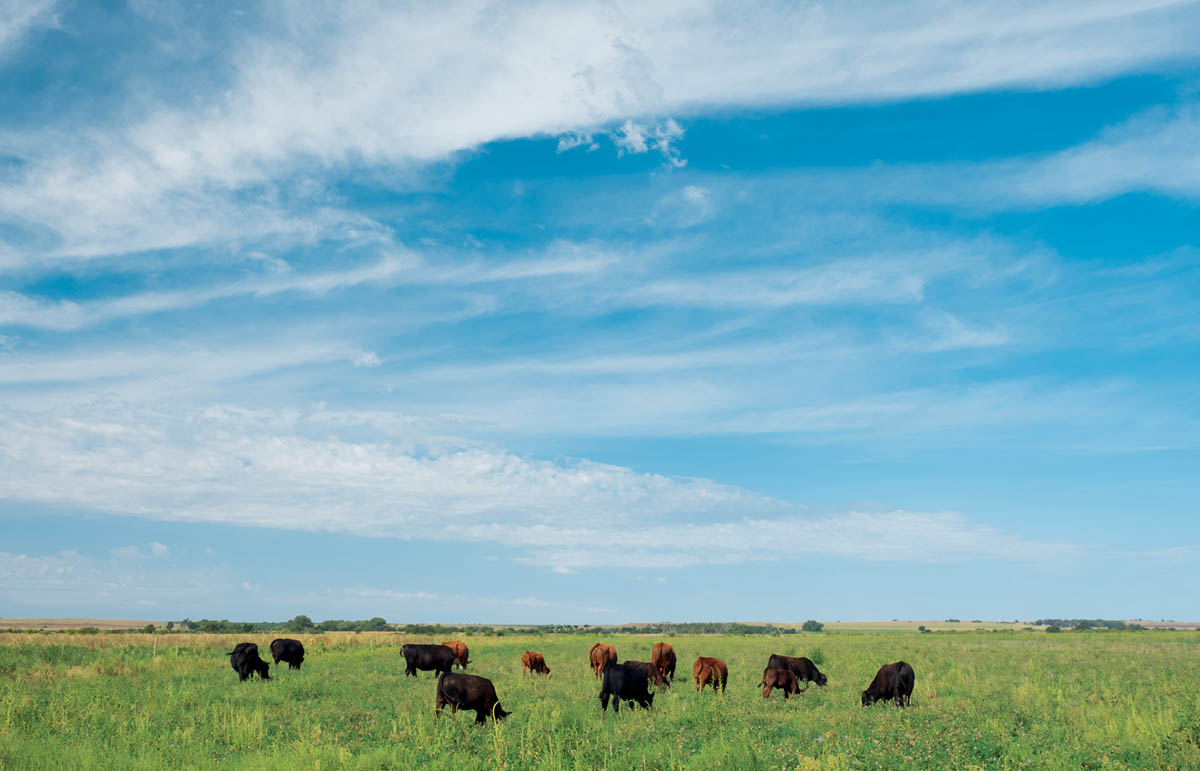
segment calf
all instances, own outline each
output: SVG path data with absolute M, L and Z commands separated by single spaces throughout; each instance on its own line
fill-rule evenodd
M 798 682 L 796 674 L 792 670 L 773 667 L 768 667 L 764 671 L 760 685 L 763 689 L 763 698 L 769 698 L 772 689 L 778 688 L 783 691 L 785 701 L 792 694 L 799 694 Z
M 648 678 L 643 670 L 623 664 L 612 663 L 604 669 L 600 699 L 603 711 L 607 711 L 610 696 L 613 700 L 613 711 L 618 714 L 620 701 L 635 702 L 645 709 L 651 708 L 655 695 L 648 692 Z
M 463 674 L 452 674 L 447 671 L 439 676 L 437 684 L 435 706 L 435 719 L 439 717 L 444 707 L 449 703 L 453 716 L 459 708 L 476 710 L 476 724 L 484 724 L 489 716 L 495 721 L 505 718 L 512 713 L 502 709 L 492 682 L 488 679 L 479 676 Z
M 719 683 L 722 694 L 725 690 L 728 676 L 727 667 L 723 660 L 707 657 L 699 657 L 695 660 L 693 669 L 695 683 L 698 692 L 702 691 L 704 686 L 711 684 L 715 693 Z
M 406 662 L 405 676 L 417 676 L 417 670 L 431 670 L 441 673 L 449 673 L 456 660 L 455 652 L 443 645 L 419 644 L 406 644 L 400 649 Z
M 813 662 L 806 657 L 793 657 L 774 654 L 769 657 L 767 668 L 773 668 L 788 669 L 796 675 L 798 681 L 814 682 L 818 685 L 824 687 L 827 683 L 827 677 L 818 670 Z
M 448 641 L 441 644 L 448 647 L 454 651 L 455 657 L 459 667 L 465 670 L 468 664 L 468 648 L 466 644 L 458 641 Z
M 595 643 L 590 652 L 590 662 L 594 672 L 594 676 L 599 678 L 608 666 L 617 662 L 617 652 L 614 646 Z
M 300 641 L 287 638 L 277 638 L 270 643 L 270 650 L 276 665 L 281 661 L 286 662 L 291 669 L 300 669 L 305 655 L 304 647 Z
M 269 679 L 269 664 L 259 657 L 257 644 L 249 642 L 243 642 L 236 645 L 232 651 L 227 654 L 230 658 L 231 667 L 237 672 L 241 681 L 251 678 L 253 673 L 257 672 L 262 680 Z
M 862 692 L 861 698 L 863 707 L 869 706 L 876 702 L 890 699 L 898 706 L 905 706 L 909 704 L 915 680 L 915 673 L 911 666 L 902 660 L 894 663 L 882 666 L 867 689 Z
M 664 678 L 660 670 L 650 662 L 642 662 L 626 660 L 623 665 L 639 669 L 646 674 L 648 681 L 659 687 L 670 688 L 670 682 Z
M 539 652 L 527 651 L 522 654 L 522 675 L 538 673 L 548 675 L 552 672 L 545 662 L 544 657 Z
M 671 645 L 664 642 L 654 643 L 651 656 L 651 662 L 657 667 L 664 678 L 674 678 L 676 666 L 676 655 Z

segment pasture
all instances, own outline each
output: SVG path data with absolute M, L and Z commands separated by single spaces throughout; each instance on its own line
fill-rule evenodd
M 435 677 L 404 678 L 401 644 L 441 640 L 389 633 L 299 635 L 309 650 L 302 671 L 272 666 L 272 681 L 239 683 L 224 654 L 243 638 L 257 642 L 264 655 L 272 635 L 0 634 L 0 768 L 121 768 L 316 769 L 503 768 L 587 769 L 720 768 L 1200 768 L 1200 634 L 1192 632 L 1098 632 L 1057 634 L 1008 631 L 947 634 L 851 633 L 731 637 L 667 636 L 680 658 L 676 688 L 658 694 L 652 710 L 602 714 L 587 654 L 594 641 L 613 643 L 621 659 L 647 660 L 654 638 L 641 636 L 536 636 L 461 638 L 471 646 L 471 673 L 491 678 L 510 717 L 499 725 L 475 726 L 471 712 L 433 720 Z M 810 656 L 830 680 L 785 703 L 778 691 L 765 701 L 756 687 L 769 653 Z M 880 664 L 903 658 L 917 671 L 911 708 L 860 707 L 859 695 Z M 690 682 L 692 660 L 699 654 L 724 658 L 731 672 L 727 694 L 698 696 Z M 553 671 L 552 677 L 523 678 L 520 659 L 524 650 L 540 651 Z

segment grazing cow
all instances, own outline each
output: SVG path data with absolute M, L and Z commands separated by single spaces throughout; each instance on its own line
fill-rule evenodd
M 539 652 L 527 651 L 522 654 L 522 671 L 523 675 L 537 673 L 550 675 L 551 671 L 545 662 L 544 657 Z
M 240 681 L 244 681 L 251 678 L 253 673 L 257 672 L 262 680 L 269 679 L 269 664 L 260 658 L 256 643 L 243 642 L 236 645 L 233 651 L 227 654 L 230 658 L 231 667 L 238 673 Z
M 270 643 L 270 650 L 276 665 L 281 661 L 286 662 L 291 669 L 300 669 L 304 659 L 305 651 L 302 643 L 297 640 L 286 638 L 277 638 Z
M 600 700 L 603 711 L 607 711 L 610 696 L 613 700 L 613 711 L 618 714 L 620 701 L 635 702 L 646 710 L 652 706 L 654 694 L 648 692 L 648 680 L 645 672 L 641 669 L 623 664 L 611 663 L 604 670 Z
M 698 693 L 702 691 L 704 686 L 711 684 L 715 693 L 719 683 L 722 694 L 725 690 L 728 676 L 727 666 L 723 660 L 707 657 L 699 657 L 695 660 L 693 669 L 695 682 Z
M 914 686 L 915 674 L 911 666 L 902 660 L 894 663 L 882 666 L 867 689 L 862 692 L 861 698 L 863 707 L 869 706 L 876 702 L 891 699 L 898 706 L 905 706 L 910 703 L 912 690 Z
M 769 698 L 772 689 L 778 688 L 783 691 L 785 701 L 792 694 L 799 694 L 798 682 L 796 674 L 792 670 L 773 667 L 768 667 L 764 671 L 760 685 L 763 689 L 763 698 Z
M 445 645 L 420 644 L 406 644 L 400 649 L 406 662 L 405 676 L 417 676 L 417 670 L 431 670 L 441 673 L 449 673 L 456 660 L 455 652 Z
M 645 673 L 649 681 L 659 687 L 670 688 L 670 682 L 664 678 L 661 672 L 653 663 L 633 661 L 626 660 L 623 665 L 639 669 Z
M 794 657 L 772 654 L 769 659 L 767 667 L 772 668 L 788 669 L 796 675 L 798 681 L 814 682 L 818 685 L 824 687 L 827 683 L 827 677 L 818 670 L 812 661 L 806 657 Z
M 595 643 L 590 652 L 590 662 L 594 672 L 594 676 L 599 678 L 605 669 L 609 665 L 617 663 L 617 652 L 614 646 Z
M 466 669 L 468 664 L 468 648 L 466 644 L 458 641 L 448 641 L 441 644 L 453 650 L 457 663 L 461 669 Z
M 489 679 L 474 675 L 462 674 L 451 674 L 448 669 L 438 677 L 435 705 L 435 719 L 439 717 L 444 707 L 449 704 L 454 716 L 459 708 L 476 710 L 476 724 L 485 724 L 487 716 L 499 721 L 512 713 L 502 709 L 493 684 Z
M 651 656 L 651 661 L 659 670 L 663 677 L 672 679 L 675 677 L 676 661 L 676 655 L 671 645 L 664 642 L 654 643 Z

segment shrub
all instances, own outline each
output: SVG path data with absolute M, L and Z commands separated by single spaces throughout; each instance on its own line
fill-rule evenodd
M 1046 629 L 1046 633 L 1062 633 L 1062 628 L 1056 625 L 1051 624 Z
M 823 629 L 823 624 L 811 619 L 804 622 L 801 628 L 803 632 L 821 632 Z

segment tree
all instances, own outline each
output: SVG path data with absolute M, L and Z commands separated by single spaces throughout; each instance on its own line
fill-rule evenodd
M 173 630 L 174 626 L 174 622 L 172 621 L 168 621 L 166 625 L 166 629 L 169 631 Z
M 311 618 L 302 614 L 297 616 L 287 623 L 287 628 L 292 631 L 305 631 L 313 629 L 315 625 Z
M 155 626 L 153 623 L 149 623 L 143 628 L 143 632 L 151 634 L 155 632 Z
M 805 632 L 821 632 L 823 629 L 823 624 L 811 619 L 804 622 L 801 628 Z
M 1062 633 L 1062 628 L 1056 625 L 1051 624 L 1046 629 L 1046 633 Z

